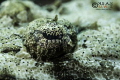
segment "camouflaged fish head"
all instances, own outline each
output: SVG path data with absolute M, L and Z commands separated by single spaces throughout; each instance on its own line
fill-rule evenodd
M 50 19 L 46 19 L 40 18 L 42 19 L 38 19 L 31 22 L 27 28 L 25 36 L 24 45 L 25 45 L 27 50 L 35 60 L 40 61 L 40 60 L 44 61 L 48 61 L 59 57 L 60 56 L 61 56 L 67 53 L 73 52 L 77 41 L 76 37 L 76 33 L 74 27 L 66 20 L 58 20 Z

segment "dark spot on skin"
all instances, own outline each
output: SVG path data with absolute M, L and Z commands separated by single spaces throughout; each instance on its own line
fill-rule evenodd
M 85 43 L 87 40 L 84 40 Z
M 82 46 L 83 48 L 87 48 L 86 44 L 83 44 Z

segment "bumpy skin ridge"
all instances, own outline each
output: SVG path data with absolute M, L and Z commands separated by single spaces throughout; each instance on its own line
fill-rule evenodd
M 50 61 L 58 57 L 67 53 L 69 53 L 73 51 L 75 47 L 77 39 L 76 41 L 76 33 L 73 27 L 69 22 L 65 20 L 61 20 L 55 21 L 52 19 L 45 19 L 41 18 L 41 19 L 34 20 L 34 21 L 30 23 L 26 31 L 27 31 L 25 35 L 24 45 L 26 46 L 27 50 L 31 55 L 32 57 L 38 61 Z

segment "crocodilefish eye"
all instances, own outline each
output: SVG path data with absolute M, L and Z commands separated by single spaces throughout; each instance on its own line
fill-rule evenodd
M 77 40 L 76 42 L 77 38 L 76 40 L 76 34 L 73 28 L 70 23 L 66 20 L 58 20 L 54 21 L 53 19 L 46 19 L 40 18 L 42 19 L 38 19 L 31 22 L 27 28 L 25 36 L 24 44 L 28 52 L 31 54 L 32 58 L 33 58 L 38 61 L 50 61 L 56 58 L 57 58 L 62 55 L 72 52 L 74 50 Z

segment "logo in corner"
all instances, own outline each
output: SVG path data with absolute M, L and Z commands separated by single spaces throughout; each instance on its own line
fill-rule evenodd
M 95 8 L 99 7 L 98 6 L 98 5 L 95 1 L 93 4 L 92 2 L 92 7 Z
M 92 5 L 92 7 L 96 9 L 97 10 L 111 10 L 113 5 L 113 2 L 93 2 Z

